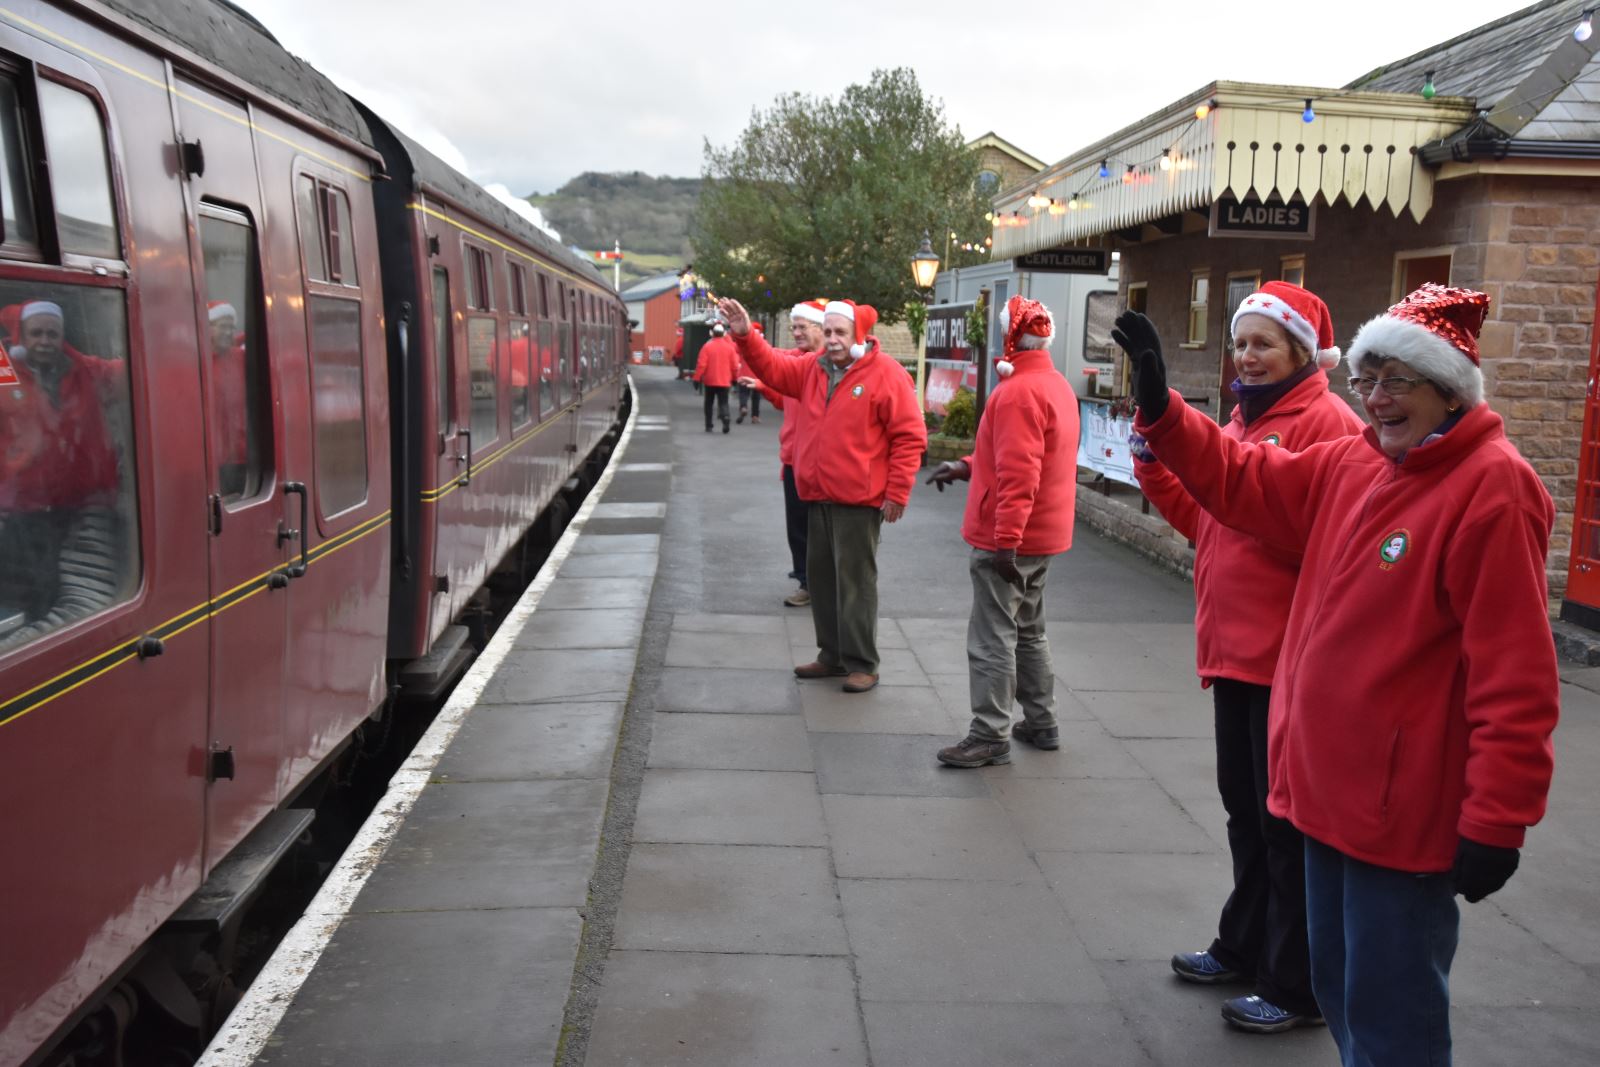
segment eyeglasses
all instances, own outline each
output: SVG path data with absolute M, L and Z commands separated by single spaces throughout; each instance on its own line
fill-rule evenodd
M 1419 386 L 1429 383 L 1428 379 L 1397 376 L 1386 377 L 1381 379 L 1354 376 L 1349 379 L 1349 387 L 1351 391 L 1363 398 L 1370 397 L 1374 390 L 1381 387 L 1389 396 L 1398 398 L 1408 395 Z

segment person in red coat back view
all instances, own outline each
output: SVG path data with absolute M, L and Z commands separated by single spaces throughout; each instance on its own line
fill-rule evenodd
M 936 754 L 948 766 L 967 768 L 1009 763 L 1011 735 L 1047 751 L 1059 748 L 1059 732 L 1054 713 L 1054 679 L 1045 627 L 1044 587 L 1052 558 L 1070 548 L 1073 533 L 1079 420 L 1076 396 L 1053 362 L 1048 347 L 1054 333 L 1053 317 L 1044 304 L 1016 295 L 1002 311 L 1003 351 L 995 367 L 1001 378 L 980 421 L 974 453 L 958 461 L 942 463 L 928 481 L 941 490 L 953 481 L 971 479 L 961 535 L 971 547 L 968 567 L 974 593 L 968 631 L 969 679 L 973 716 L 967 737 Z M 1022 705 L 1024 721 L 1012 726 L 1011 709 L 1014 700 Z
M 899 364 L 883 353 L 871 330 L 878 318 L 874 308 L 845 301 L 830 301 L 824 313 L 822 354 L 815 357 L 780 357 L 750 325 L 749 315 L 737 301 L 725 298 L 719 306 L 747 363 L 760 379 L 804 409 L 804 421 L 797 443 L 795 477 L 798 494 L 809 503 L 807 575 L 819 652 L 817 660 L 794 668 L 801 678 L 843 677 L 845 692 L 866 692 L 878 685 L 876 554 L 882 522 L 896 522 L 904 513 L 926 443 L 926 430 L 911 378 Z
M 1268 811 L 1268 717 L 1272 681 L 1300 567 L 1300 557 L 1228 527 L 1207 514 L 1137 436 L 1132 443 L 1136 474 L 1144 493 L 1177 530 L 1195 543 L 1196 642 L 1198 675 L 1213 694 L 1218 788 L 1226 813 L 1234 886 L 1222 909 L 1216 937 L 1208 949 L 1175 954 L 1171 967 L 1182 980 L 1204 984 L 1253 980 L 1252 993 L 1225 1001 L 1221 1014 L 1231 1025 L 1251 1032 L 1281 1033 L 1321 1017 L 1311 984 L 1306 925 L 1303 838 L 1293 825 Z M 1363 427 L 1348 403 L 1330 393 L 1325 369 L 1339 360 L 1328 308 L 1318 296 L 1292 283 L 1271 281 L 1241 302 L 1231 321 L 1232 356 L 1237 376 L 1231 387 L 1239 402 L 1223 431 L 1230 439 L 1300 452 L 1313 443 L 1357 435 Z
M 713 323 L 711 330 L 712 336 L 701 348 L 692 380 L 702 385 L 704 394 L 705 432 L 710 433 L 713 429 L 713 406 L 715 403 L 724 434 L 730 432 L 729 390 L 737 377 L 741 354 L 732 341 L 726 337 L 726 325 L 720 321 Z

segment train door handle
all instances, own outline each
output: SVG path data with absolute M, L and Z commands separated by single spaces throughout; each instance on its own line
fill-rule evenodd
M 458 480 L 457 484 L 464 487 L 470 485 L 472 476 L 472 437 L 471 430 L 466 428 L 459 428 L 457 436 L 466 438 L 466 444 L 464 452 L 456 454 L 455 458 L 458 463 L 464 462 L 466 466 L 463 476 Z
M 280 522 L 279 543 L 296 536 L 300 544 L 300 561 L 289 566 L 285 572 L 289 578 L 301 578 L 307 573 L 309 564 L 308 544 L 309 522 L 309 503 L 307 490 L 304 483 L 295 481 L 284 482 L 283 490 L 285 495 L 296 494 L 300 499 L 300 526 L 298 530 L 285 530 Z

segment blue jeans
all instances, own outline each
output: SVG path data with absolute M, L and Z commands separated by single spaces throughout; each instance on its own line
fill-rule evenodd
M 1306 896 L 1312 982 L 1315 996 L 1340 1051 L 1343 1067 L 1449 1067 L 1451 1060 L 1448 978 L 1459 937 L 1459 912 L 1449 873 L 1419 875 L 1365 863 L 1307 837 L 1305 841 Z

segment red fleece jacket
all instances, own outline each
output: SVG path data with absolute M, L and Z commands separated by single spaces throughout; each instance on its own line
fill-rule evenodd
M 739 366 L 739 352 L 734 343 L 725 336 L 720 338 L 714 337 L 707 341 L 700 350 L 692 379 L 711 387 L 728 387 L 734 384 Z
M 1280 550 L 1222 524 L 1206 513 L 1165 465 L 1135 460 L 1135 473 L 1146 496 L 1177 531 L 1195 543 L 1195 565 L 1197 672 L 1207 686 L 1218 677 L 1264 686 L 1272 682 L 1300 564 L 1299 554 Z M 1238 406 L 1222 432 L 1233 440 L 1276 445 L 1295 453 L 1318 441 L 1332 440 L 1360 433 L 1364 425 L 1347 404 L 1329 392 L 1327 375 L 1320 368 L 1295 386 L 1248 427 Z
M 796 432 L 794 466 L 796 490 L 803 500 L 877 507 L 888 501 L 907 504 L 926 443 L 926 431 L 911 378 L 899 364 L 882 353 L 875 339 L 869 338 L 869 351 L 850 365 L 830 397 L 823 355 L 784 356 L 753 331 L 736 339 L 740 353 L 759 378 L 776 391 L 799 401 L 785 410 L 785 420 L 804 412 Z
M 1045 350 L 1016 351 L 1011 358 L 1013 373 L 1001 381 L 989 399 L 978 429 L 975 453 L 964 458 L 972 472 L 961 534 L 967 543 L 981 550 L 1014 549 L 1023 556 L 1053 555 L 1070 549 L 1073 534 L 1079 421 L 1077 399 Z
M 1551 735 L 1558 717 L 1558 675 L 1547 614 L 1544 562 L 1555 509 L 1537 475 L 1504 436 L 1502 419 L 1480 402 L 1447 433 L 1392 461 L 1379 450 L 1374 432 L 1313 445 L 1301 453 L 1239 443 L 1173 393 L 1168 412 L 1141 432 L 1198 502 L 1221 521 L 1304 556 L 1272 691 L 1268 738 L 1269 808 L 1313 838 L 1367 863 L 1408 871 L 1437 873 L 1452 866 L 1459 835 L 1490 846 L 1517 847 L 1544 812 L 1553 766 Z

